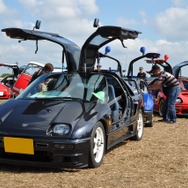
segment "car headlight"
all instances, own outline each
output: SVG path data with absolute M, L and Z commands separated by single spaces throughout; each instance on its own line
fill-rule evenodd
M 177 98 L 176 101 L 176 103 L 182 103 L 183 102 L 181 98 Z
M 61 135 L 65 135 L 69 133 L 70 131 L 70 126 L 66 124 L 55 124 L 53 127 L 51 132 L 55 134 Z

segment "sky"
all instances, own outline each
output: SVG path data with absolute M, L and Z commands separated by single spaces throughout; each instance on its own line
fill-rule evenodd
M 46 31 L 60 34 L 60 35 L 73 41 L 81 47 L 87 38 L 97 29 L 93 27 L 93 20 L 98 17 L 100 26 L 107 25 L 113 25 L 136 30 L 142 32 L 137 39 L 128 41 L 125 42 L 126 50 L 120 45 L 112 45 L 110 53 L 119 59 L 124 69 L 127 69 L 128 63 L 134 58 L 141 55 L 139 51 L 140 47 L 144 46 L 147 52 L 156 52 L 161 54 L 162 59 L 166 53 L 169 57 L 168 61 L 172 66 L 183 61 L 188 60 L 188 0 L 182 0 L 125 0 L 59 0 L 0 0 L 0 25 L 1 29 L 11 27 L 16 27 L 28 29 L 33 29 L 36 20 L 41 20 L 41 31 Z M 18 63 L 20 66 L 26 64 L 30 61 L 52 62 L 58 67 L 60 63 L 60 59 L 57 48 L 48 49 L 48 45 L 42 44 L 39 46 L 40 58 L 37 57 L 35 53 L 35 45 L 27 42 L 18 43 L 17 40 L 8 38 L 3 31 L 0 34 L 0 62 L 7 63 Z

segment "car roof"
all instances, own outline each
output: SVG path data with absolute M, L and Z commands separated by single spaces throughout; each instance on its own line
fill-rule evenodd
M 7 36 L 14 39 L 18 39 L 20 41 L 35 40 L 37 45 L 38 42 L 38 41 L 43 40 L 47 40 L 57 44 L 61 45 L 65 52 L 66 52 L 67 62 L 67 69 L 68 71 L 72 71 L 77 70 L 79 61 L 80 53 L 80 47 L 70 40 L 63 37 L 57 34 L 53 33 L 45 32 L 41 31 L 31 30 L 19 28 L 6 28 L 2 29 L 2 32 L 5 32 Z M 37 51 L 38 47 L 39 46 L 36 46 L 36 52 Z
M 17 64 L 12 64 L 4 63 L 0 63 L 0 66 L 5 67 L 12 68 L 13 70 L 14 76 L 17 76 L 19 72 L 19 68 Z
M 34 61 L 31 61 L 27 64 L 32 64 L 42 66 L 40 67 L 44 67 L 44 63 L 42 63 Z
M 123 47 L 125 47 L 123 43 L 124 40 L 131 39 L 136 39 L 141 32 L 134 30 L 129 29 L 116 26 L 104 26 L 100 27 L 86 40 L 82 47 L 81 52 L 79 66 L 79 71 L 89 72 L 95 69 L 94 68 L 94 67 L 96 59 L 98 55 L 98 50 L 105 45 L 115 40 L 120 40 L 122 43 Z

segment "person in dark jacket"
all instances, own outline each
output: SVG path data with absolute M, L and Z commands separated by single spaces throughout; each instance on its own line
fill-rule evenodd
M 34 73 L 29 83 L 30 84 L 31 83 L 37 78 L 42 75 L 46 73 L 49 73 L 53 71 L 54 70 L 54 66 L 50 63 L 46 63 L 44 67 L 41 69 L 40 69 Z
M 146 78 L 146 74 L 143 70 L 143 67 L 141 67 L 140 66 L 139 71 L 137 75 L 137 77 L 142 78 L 142 79 Z
M 154 74 L 156 76 L 158 76 L 158 79 L 153 85 L 149 86 L 149 89 L 152 90 L 156 90 L 162 87 L 163 89 L 163 91 L 166 96 L 166 100 L 165 111 L 163 119 L 158 121 L 163 121 L 167 123 L 176 123 L 176 119 L 177 119 L 176 115 L 176 111 L 175 106 L 176 100 L 180 92 L 180 85 L 177 79 L 173 75 L 168 72 L 162 71 L 158 65 L 153 65 L 151 70 L 150 72 Z

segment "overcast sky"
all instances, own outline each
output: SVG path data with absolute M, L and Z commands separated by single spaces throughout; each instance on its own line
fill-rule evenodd
M 124 42 L 128 49 L 117 48 L 113 47 L 111 53 L 116 55 L 116 58 L 120 59 L 123 66 L 126 69 L 128 61 L 140 55 L 139 49 L 141 46 L 145 46 L 148 52 L 157 52 L 161 54 L 162 59 L 166 53 L 169 55 L 169 63 L 174 65 L 188 59 L 188 0 L 122 0 L 0 0 L 0 23 L 1 29 L 9 27 L 18 27 L 32 29 L 36 20 L 41 20 L 41 30 L 57 33 L 64 37 L 73 41 L 81 47 L 86 39 L 97 29 L 92 27 L 94 18 L 100 18 L 100 25 L 114 25 L 136 30 L 142 32 L 136 40 Z M 29 61 L 33 60 L 37 60 L 34 53 L 35 47 L 28 52 L 27 44 L 21 44 L 14 40 L 7 37 L 2 31 L 0 34 L 0 62 L 9 63 L 19 62 L 19 65 L 25 64 Z M 43 62 L 53 61 L 51 53 L 45 53 L 43 56 Z M 58 61 L 54 62 L 58 65 Z

